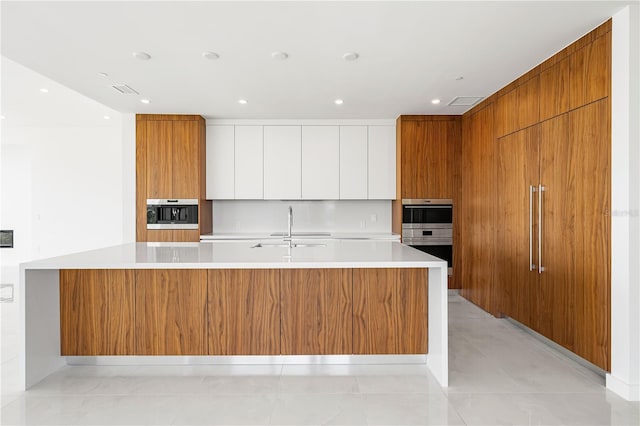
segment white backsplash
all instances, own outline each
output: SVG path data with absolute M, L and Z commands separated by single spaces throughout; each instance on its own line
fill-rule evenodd
M 351 200 L 329 201 L 272 201 L 254 200 L 248 201 L 234 200 L 232 201 L 213 201 L 213 229 L 215 234 L 232 233 L 248 233 L 278 232 L 287 230 L 287 211 L 289 206 L 293 206 L 293 214 L 294 218 L 293 227 L 294 232 L 322 231 L 327 232 L 346 232 L 391 233 L 391 200 L 369 200 L 357 201 Z

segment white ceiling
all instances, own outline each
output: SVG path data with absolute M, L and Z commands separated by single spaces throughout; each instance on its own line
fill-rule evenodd
M 201 114 L 209 118 L 321 118 L 342 119 L 365 118 L 394 118 L 401 114 L 461 114 L 469 108 L 446 106 L 456 96 L 488 96 L 609 18 L 629 1 L 606 1 L 398 2 L 175 2 L 159 1 L 127 2 L 59 2 L 1 1 L 1 43 L 2 55 L 120 112 Z M 3 72 L 2 87 L 3 114 L 10 114 L 12 96 L 5 95 L 10 84 Z M 124 82 L 138 91 L 141 95 L 121 95 L 110 85 Z M 147 51 L 153 59 L 143 62 L 132 57 L 132 51 Z M 286 61 L 272 60 L 271 52 L 280 50 L 290 54 Z M 213 62 L 201 57 L 203 51 L 216 51 L 221 57 Z M 361 57 L 353 62 L 343 61 L 342 54 L 356 51 Z M 440 105 L 430 104 L 433 97 L 443 100 Z M 149 106 L 140 103 L 141 97 L 151 99 Z M 345 99 L 342 106 L 334 105 L 335 98 Z M 236 103 L 240 98 L 249 100 L 247 106 Z

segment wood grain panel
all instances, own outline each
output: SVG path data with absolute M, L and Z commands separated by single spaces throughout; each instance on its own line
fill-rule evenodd
M 353 327 L 354 354 L 427 354 L 427 269 L 399 269 L 354 269 L 353 274 Z
M 462 136 L 462 185 L 461 206 L 462 212 L 461 247 L 462 295 L 490 313 L 497 315 L 497 294 L 494 280 L 497 218 L 496 213 L 496 186 L 494 112 L 494 103 L 472 115 L 463 117 Z
M 147 139 L 146 132 L 147 126 L 143 123 L 137 122 L 136 129 L 136 241 L 141 242 L 147 241 L 146 227 L 147 223 L 146 205 L 147 195 Z M 139 114 L 135 117 L 139 120 Z
M 205 270 L 136 270 L 136 289 L 135 293 L 136 313 L 135 329 L 136 337 L 136 355 L 201 355 L 207 352 L 206 335 L 206 314 L 207 278 Z
M 534 225 L 534 216 L 530 214 L 530 209 L 534 209 L 537 197 L 530 198 L 530 186 L 537 186 L 539 179 L 538 140 L 538 126 L 533 126 L 497 140 L 497 207 L 496 211 L 500 212 L 500 224 L 497 228 L 496 249 L 496 283 L 500 300 L 501 312 L 531 327 L 535 317 L 536 301 L 535 293 L 538 280 L 538 270 L 530 271 L 530 248 L 536 247 L 537 241 Z M 532 262 L 537 264 L 536 255 Z M 533 237 L 530 241 L 530 230 Z
M 461 275 L 462 277 L 462 209 L 462 119 L 459 123 L 457 137 L 454 143 L 453 166 L 452 183 L 453 181 L 453 250 L 453 269 L 451 278 L 448 289 L 461 289 L 462 285 Z
M 281 271 L 281 351 L 283 355 L 338 354 L 352 354 L 352 269 L 294 269 Z
M 576 238 L 580 232 L 576 227 L 576 155 L 579 148 L 569 137 L 568 115 L 564 114 L 540 124 L 540 183 L 546 187 L 542 197 L 542 223 L 543 227 L 542 246 L 543 257 L 540 261 L 546 270 L 540 275 L 537 297 L 539 307 L 535 317 L 536 323 L 532 328 L 570 350 L 574 348 L 576 320 L 575 311 L 575 284 L 581 279 L 576 273 Z
M 401 198 L 453 198 L 453 166 L 455 145 L 460 142 L 461 132 L 461 126 L 459 118 L 451 116 L 449 120 L 435 120 L 431 121 L 417 120 L 402 120 L 401 129 Z
M 200 136 L 200 123 L 197 121 L 175 121 L 172 123 L 173 131 L 171 140 L 172 152 L 172 156 L 171 173 L 173 178 L 172 189 L 170 197 L 174 198 L 191 199 L 200 199 L 200 145 L 201 141 Z
M 566 112 L 569 110 L 569 60 L 565 59 L 540 73 L 540 90 L 539 94 L 540 122 Z
M 610 317 L 611 265 L 611 237 L 610 233 L 611 219 L 611 153 L 610 104 L 608 98 L 571 112 L 569 118 L 570 138 L 576 145 L 577 162 L 576 179 L 576 227 L 579 231 L 575 253 L 578 276 L 576 283 L 576 333 L 575 350 L 577 354 L 604 369 L 610 371 L 611 356 Z
M 280 293 L 279 270 L 209 270 L 208 275 L 208 355 L 280 355 Z
M 534 77 L 523 83 L 504 95 L 499 97 L 496 103 L 496 136 L 501 137 L 535 124 L 539 121 L 539 76 Z
M 610 32 L 605 35 L 596 39 L 591 43 L 576 51 L 570 58 L 570 109 L 574 109 L 605 97 L 609 96 L 611 85 L 611 34 Z
M 172 148 L 171 144 L 173 131 L 173 127 L 171 122 L 163 121 L 148 121 L 143 124 L 146 126 L 146 146 L 147 150 L 146 161 L 146 176 L 147 198 L 160 198 L 171 197 L 173 187 L 172 170 Z M 146 222 L 146 207 L 145 209 L 145 224 Z
M 134 287 L 133 272 L 129 270 L 60 270 L 61 355 L 66 356 L 127 355 L 134 352 Z

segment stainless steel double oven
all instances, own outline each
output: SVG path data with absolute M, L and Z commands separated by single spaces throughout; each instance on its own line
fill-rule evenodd
M 402 206 L 403 213 L 402 236 L 403 243 L 444 260 L 448 262 L 448 274 L 452 275 L 453 257 L 453 204 L 451 199 L 402 199 Z

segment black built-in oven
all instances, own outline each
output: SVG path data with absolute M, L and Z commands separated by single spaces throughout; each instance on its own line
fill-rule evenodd
M 448 274 L 452 275 L 453 259 L 453 204 L 451 199 L 402 199 L 403 209 L 402 239 L 403 243 L 424 252 L 444 260 L 448 262 Z

